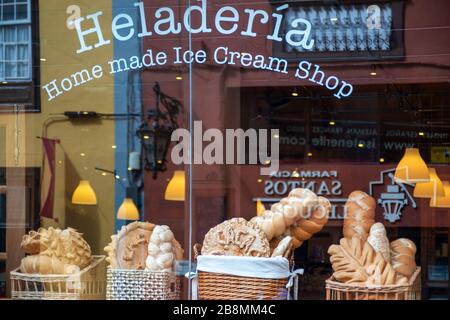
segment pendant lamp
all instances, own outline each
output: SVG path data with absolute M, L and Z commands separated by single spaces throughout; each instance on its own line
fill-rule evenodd
M 431 199 L 430 202 L 430 207 L 443 208 L 450 208 L 450 182 L 448 181 L 443 181 L 443 183 L 444 191 L 445 195 L 441 197 L 436 197 Z
M 445 195 L 443 186 L 442 182 L 438 176 L 435 168 L 429 168 L 430 182 L 423 182 L 417 183 L 414 189 L 414 197 L 421 198 L 432 198 L 441 197 Z
M 165 199 L 171 201 L 185 201 L 185 172 L 183 171 L 175 171 L 173 176 L 169 182 L 165 191 Z
M 394 174 L 394 178 L 397 182 L 406 183 L 411 183 L 426 182 L 430 180 L 429 172 L 426 164 L 419 154 L 419 149 L 415 148 L 407 148 L 403 157 L 398 164 Z
M 90 184 L 91 183 L 87 180 L 81 180 L 78 186 L 73 193 L 72 198 L 72 202 L 73 204 L 82 205 L 97 205 L 97 198 L 95 192 Z
M 258 199 L 256 203 L 256 212 L 257 216 L 259 216 L 263 214 L 263 213 L 266 209 L 264 205 L 260 199 Z
M 117 214 L 117 219 L 120 220 L 139 220 L 139 212 L 134 202 L 131 198 L 125 198 L 123 202 L 119 208 Z

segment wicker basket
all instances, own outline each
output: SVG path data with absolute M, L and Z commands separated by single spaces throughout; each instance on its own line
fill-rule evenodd
M 197 294 L 199 300 L 288 300 L 289 291 L 286 287 L 290 278 L 275 279 L 265 278 L 244 277 L 226 274 L 198 271 L 198 283 Z M 197 244 L 193 247 L 196 260 L 201 250 L 201 245 Z M 297 285 L 296 281 L 293 288 L 294 296 L 296 300 Z M 291 267 L 293 263 L 292 255 L 289 252 L 289 258 Z
M 268 279 L 244 277 L 206 272 L 198 272 L 198 298 L 201 300 L 286 300 L 288 296 L 288 291 L 286 287 L 289 279 Z
M 91 264 L 78 273 L 71 275 L 42 275 L 21 273 L 18 268 L 10 272 L 11 286 L 11 296 L 13 299 L 34 300 L 103 300 L 105 296 L 104 292 L 105 266 L 104 262 L 105 256 L 93 256 L 93 260 Z
M 418 267 L 410 279 L 408 284 L 400 285 L 391 285 L 372 287 L 352 285 L 338 282 L 332 277 L 326 281 L 326 299 L 329 300 L 421 300 L 421 286 L 420 267 Z
M 176 300 L 180 298 L 180 280 L 175 273 L 161 272 L 155 272 L 143 270 L 133 270 L 113 269 L 108 266 L 107 273 L 107 292 L 106 296 L 107 300 Z

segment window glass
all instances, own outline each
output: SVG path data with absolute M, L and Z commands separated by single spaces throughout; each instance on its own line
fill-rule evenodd
M 395 293 L 398 299 L 449 299 L 448 252 L 450 203 L 449 54 L 448 32 L 450 1 L 438 0 L 383 1 L 267 1 L 79 0 L 0 0 L 0 295 L 16 299 L 45 298 L 43 288 L 51 288 L 54 299 L 118 299 L 378 299 L 393 298 L 389 285 L 407 286 L 409 290 Z M 369 270 L 358 280 L 352 270 L 339 270 L 349 255 L 361 261 L 349 247 L 363 246 L 390 276 L 384 278 L 366 264 L 357 270 Z M 82 288 L 97 288 L 96 281 L 104 285 L 98 290 L 62 290 L 68 282 L 49 287 L 53 275 L 87 274 L 91 283 Z M 252 265 L 257 260 L 269 270 L 282 269 L 282 281 Z M 208 263 L 222 266 L 221 272 L 208 272 Z M 29 284 L 34 273 L 42 278 L 36 287 Z M 353 285 L 354 281 L 367 289 L 362 295 Z M 212 277 L 218 281 L 212 286 L 201 277 Z M 231 255 L 236 264 L 221 263 Z M 53 245 L 43 256 L 41 249 L 49 247 L 50 238 Z M 253 257 L 246 267 L 244 256 Z M 373 290 L 374 285 L 388 292 Z

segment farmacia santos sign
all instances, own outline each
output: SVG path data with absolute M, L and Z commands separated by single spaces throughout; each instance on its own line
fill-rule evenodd
M 186 32 L 196 35 L 216 33 L 227 36 L 231 35 L 249 39 L 264 36 L 267 40 L 275 42 L 284 42 L 293 47 L 301 47 L 306 50 L 312 49 L 314 42 L 312 38 L 312 25 L 308 20 L 301 18 L 294 19 L 290 22 L 291 28 L 286 34 L 282 34 L 283 12 L 290 7 L 287 3 L 274 8 L 273 12 L 269 12 L 259 9 L 245 8 L 241 14 L 234 6 L 224 6 L 215 12 L 214 23 L 209 23 L 207 7 L 207 0 L 200 0 L 198 4 L 187 7 L 184 12 L 180 14 L 181 20 L 176 22 L 174 9 L 167 7 L 161 7 L 156 10 L 153 17 L 146 15 L 143 2 L 137 2 L 132 5 L 138 10 L 139 19 L 134 20 L 129 14 L 119 13 L 112 18 L 111 31 L 113 39 L 106 38 L 102 25 L 103 12 L 99 11 L 88 14 L 82 17 L 76 17 L 69 21 L 72 30 L 79 43 L 79 47 L 74 49 L 79 55 L 116 42 L 124 42 L 136 37 L 143 38 L 155 36 L 171 36 Z M 78 71 L 59 79 L 54 79 L 42 87 L 49 101 L 75 88 L 101 78 L 107 73 L 111 75 L 121 72 L 152 67 L 159 67 L 167 65 L 195 64 L 203 64 L 210 60 L 219 65 L 239 66 L 245 68 L 251 68 L 285 74 L 290 74 L 288 61 L 282 58 L 231 51 L 224 43 L 211 51 L 212 57 L 207 57 L 208 53 L 204 50 L 193 51 L 180 47 L 175 47 L 170 59 L 168 52 L 149 49 L 140 56 L 133 56 L 127 59 L 118 57 L 109 61 L 101 61 L 94 65 L 85 67 Z M 323 86 L 332 92 L 338 100 L 350 96 L 353 91 L 353 85 L 333 75 L 328 75 L 317 65 L 306 60 L 302 60 L 297 63 L 293 74 L 295 78 L 301 81 L 306 80 L 317 85 Z M 272 31 L 265 35 L 257 34 L 256 25 L 273 25 Z

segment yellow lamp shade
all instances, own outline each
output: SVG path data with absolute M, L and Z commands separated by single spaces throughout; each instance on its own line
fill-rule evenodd
M 183 171 L 175 171 L 173 176 L 169 182 L 165 191 L 165 199 L 171 201 L 185 201 L 185 172 Z
M 407 148 L 403 157 L 398 164 L 394 175 L 394 179 L 398 182 L 407 183 L 411 183 L 426 182 L 430 180 L 429 173 L 427 166 L 423 159 L 420 157 L 419 149 L 415 148 Z
M 414 189 L 414 197 L 421 198 L 433 198 L 445 196 L 443 184 L 437 174 L 436 169 L 431 168 L 429 169 L 430 181 L 426 182 L 417 183 Z
M 266 209 L 264 205 L 259 198 L 256 203 L 256 210 L 257 216 L 259 216 L 263 214 L 263 213 Z
M 449 181 L 443 181 L 443 183 L 444 191 L 445 195 L 441 197 L 432 198 L 430 201 L 430 207 L 443 208 L 450 208 L 450 185 Z
M 95 192 L 90 184 L 90 182 L 86 180 L 81 180 L 78 186 L 75 190 L 72 196 L 72 202 L 73 204 L 82 205 L 97 205 L 97 198 Z
M 139 213 L 138 209 L 135 204 L 131 198 L 125 198 L 123 202 L 119 208 L 117 214 L 117 219 L 120 220 L 139 220 Z

